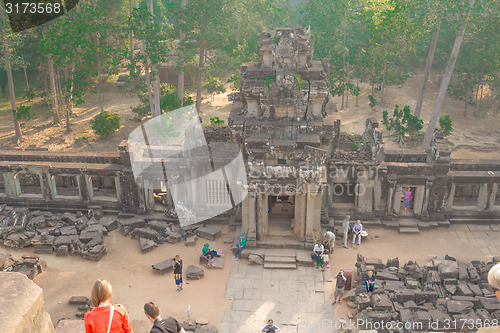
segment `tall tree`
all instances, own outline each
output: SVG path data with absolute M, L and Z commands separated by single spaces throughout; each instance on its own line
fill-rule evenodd
M 444 77 L 439 90 L 437 100 L 425 135 L 422 146 L 425 150 L 429 148 L 432 140 L 433 133 L 439 117 L 440 112 L 448 86 L 452 76 L 454 67 L 459 54 L 461 45 L 463 41 L 469 18 L 471 11 L 472 10 L 468 9 L 464 16 L 464 21 L 463 25 L 457 35 L 450 56 Z M 469 0 L 469 5 L 471 9 L 474 6 L 475 0 Z
M 14 126 L 16 138 L 18 142 L 22 139 L 22 134 L 19 122 L 15 116 L 15 111 L 17 111 L 17 107 L 12 74 L 11 63 L 11 57 L 8 42 L 8 36 L 12 34 L 6 23 L 2 7 L 0 9 L 0 32 L 2 44 L 4 61 L 4 66 L 7 74 L 7 78 L 8 84 L 10 101 L 13 113 Z

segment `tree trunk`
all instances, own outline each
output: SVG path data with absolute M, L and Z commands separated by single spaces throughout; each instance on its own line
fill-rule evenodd
M 133 33 L 132 28 L 129 35 L 130 53 L 130 75 L 133 75 L 134 71 L 133 60 L 134 52 Z M 133 6 L 132 0 L 129 0 L 129 17 L 132 16 Z
M 152 116 L 154 117 L 155 112 L 154 111 L 154 103 L 152 94 L 151 89 L 151 79 L 149 63 L 148 62 L 145 66 L 145 72 L 148 95 L 148 98 L 150 106 L 150 111 Z
M 358 91 L 357 89 L 358 93 L 356 96 L 356 107 L 360 106 L 359 105 L 358 102 L 358 98 L 360 93 L 359 89 Z M 356 86 L 359 87 L 359 78 L 357 78 L 356 81 Z
M 70 91 L 65 91 L 66 113 L 65 111 L 66 119 L 66 131 L 67 133 L 71 132 L 70 115 L 71 115 L 72 107 L 71 99 L 72 87 L 72 83 L 71 86 Z M 69 79 L 70 81 L 70 76 L 68 67 L 66 67 L 64 71 L 65 80 L 67 83 Z
M 160 102 L 160 91 L 159 76 L 159 72 L 157 68 L 157 65 L 152 63 L 151 66 L 152 71 L 154 76 L 153 79 L 153 83 L 154 105 L 154 112 L 152 108 L 152 116 L 153 118 L 161 115 Z M 153 0 L 147 0 L 147 6 L 149 11 L 151 15 L 154 15 L 153 6 Z M 148 62 L 150 61 L 148 58 Z
M 482 83 L 481 82 L 480 95 L 478 105 L 479 112 L 481 110 L 481 106 L 483 95 L 483 87 L 484 87 Z
M 467 98 L 465 98 L 464 103 L 464 118 L 467 118 L 468 105 L 468 101 Z
M 479 88 L 479 84 L 477 84 L 476 89 L 474 100 L 473 114 L 476 115 L 477 109 L 478 100 Z
M 31 95 L 29 89 L 29 83 L 27 73 L 27 68 L 25 64 L 23 67 L 25 79 L 26 86 L 26 90 L 27 98 L 28 102 L 31 102 Z
M 342 99 L 341 108 L 343 111 L 344 107 L 344 104 L 345 92 L 342 93 Z
M 429 123 L 425 136 L 423 141 L 422 148 L 426 149 L 431 147 L 430 146 L 435 127 L 437 123 L 446 92 L 453 73 L 454 66 L 456 62 L 460 49 L 461 45 L 463 41 L 467 23 L 465 23 L 460 32 L 457 34 L 449 60 L 444 77 L 439 90 L 436 104 Z M 471 0 L 471 8 L 473 5 L 475 0 Z
M 198 65 L 196 69 L 196 82 L 197 86 L 196 105 L 196 109 L 199 114 L 201 111 L 201 104 L 202 82 L 202 70 L 204 65 L 205 47 L 205 42 L 202 42 L 200 47 L 199 56 L 199 61 Z
M 348 98 L 349 94 L 349 90 L 347 88 L 345 92 L 346 94 L 346 102 L 345 107 L 348 108 L 348 103 L 349 99 Z
M 426 63 L 423 79 L 416 106 L 414 115 L 419 118 L 421 113 L 426 86 L 433 61 L 435 51 L 437 43 L 440 27 L 441 22 L 439 22 L 436 31 L 432 35 L 432 39 Z
M 12 73 L 10 62 L 10 56 L 5 35 L 2 34 L 3 50 L 5 61 L 5 67 L 7 74 L 8 85 L 9 89 L 9 93 L 12 110 L 17 110 L 17 108 L 14 87 Z M 22 139 L 22 134 L 19 122 L 13 113 L 14 126 L 16 138 L 18 142 Z M 2 25 L 5 25 L 5 21 L 3 11 L 0 14 L 0 18 Z
M 57 93 L 55 79 L 54 63 L 50 56 L 48 58 L 48 66 L 49 78 L 51 94 L 51 98 L 53 111 L 53 120 L 54 124 L 59 124 L 60 120 L 58 110 Z
M 152 65 L 152 70 L 155 74 L 153 84 L 154 104 L 154 114 L 152 114 L 153 118 L 161 115 L 160 100 L 160 81 L 158 71 L 155 64 Z
M 387 60 L 388 48 L 389 40 L 387 36 L 385 47 L 384 66 L 383 70 L 383 74 L 381 90 L 381 104 L 384 103 L 385 93 L 385 84 L 387 69 Z
M 183 105 L 184 91 L 184 82 L 185 77 L 184 76 L 183 63 L 181 63 L 181 65 L 179 69 L 178 78 L 177 89 L 178 97 L 177 97 L 181 102 L 181 106 Z M 179 32 L 179 43 L 181 43 L 184 38 L 184 35 L 181 29 Z M 181 9 L 185 9 L 187 2 L 187 0 L 181 0 Z

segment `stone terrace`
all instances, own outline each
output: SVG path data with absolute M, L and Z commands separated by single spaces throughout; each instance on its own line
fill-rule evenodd
M 296 270 L 274 269 L 266 269 L 262 266 L 246 265 L 242 262 L 233 264 L 227 287 L 226 297 L 234 300 L 232 310 L 224 313 L 219 333 L 256 332 L 262 330 L 267 320 L 271 317 L 283 333 L 331 332 L 331 329 L 307 328 L 305 322 L 321 323 L 323 320 L 334 321 L 334 310 L 328 298 L 328 294 L 332 287 L 332 280 L 328 269 L 324 272 L 313 267 L 298 266 Z M 279 249 L 272 250 L 266 250 L 266 255 L 280 255 L 284 252 L 295 252 L 295 250 Z

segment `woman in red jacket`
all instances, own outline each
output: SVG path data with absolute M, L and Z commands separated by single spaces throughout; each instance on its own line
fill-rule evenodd
M 92 288 L 91 299 L 94 309 L 86 313 L 84 320 L 86 333 L 133 333 L 134 331 L 131 326 L 130 320 L 127 312 L 124 306 L 118 304 L 114 305 L 111 304 L 112 294 L 112 288 L 108 281 L 104 280 L 97 280 Z

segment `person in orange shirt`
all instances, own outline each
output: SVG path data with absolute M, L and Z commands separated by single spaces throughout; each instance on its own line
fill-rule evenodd
M 84 318 L 85 330 L 86 333 L 133 333 L 134 331 L 131 325 L 128 313 L 123 305 L 117 304 L 115 305 L 111 304 L 112 294 L 112 288 L 108 281 L 99 279 L 95 283 L 91 292 L 91 301 L 94 307 L 94 309 L 86 313 Z

